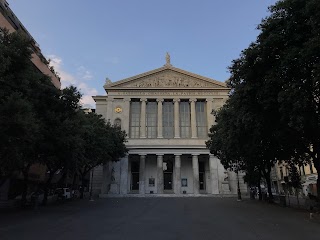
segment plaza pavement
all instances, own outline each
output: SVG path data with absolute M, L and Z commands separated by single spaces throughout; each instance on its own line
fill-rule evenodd
M 302 239 L 307 240 L 320 239 L 320 226 L 319 222 L 310 221 L 308 212 L 290 209 L 246 199 L 238 203 L 235 198 L 111 198 L 109 199 L 99 199 L 93 202 L 86 200 L 76 201 L 58 205 L 39 208 L 38 211 L 19 211 L 0 213 L 0 240 L 11 239 L 15 240 L 42 239 L 46 240 L 57 239 L 79 240 L 86 239 L 98 240 L 129 239 L 150 239 L 155 240 L 160 239 L 164 240 L 179 239 L 199 239 L 226 240 L 231 239 L 244 240 L 285 240 Z

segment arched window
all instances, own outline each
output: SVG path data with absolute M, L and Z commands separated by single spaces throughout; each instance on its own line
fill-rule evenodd
M 118 118 L 114 120 L 114 125 L 120 128 L 121 128 L 121 119 Z

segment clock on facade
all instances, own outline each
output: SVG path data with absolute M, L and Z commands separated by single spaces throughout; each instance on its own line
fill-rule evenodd
M 116 107 L 115 110 L 116 113 L 121 113 L 122 112 L 122 108 L 120 107 Z

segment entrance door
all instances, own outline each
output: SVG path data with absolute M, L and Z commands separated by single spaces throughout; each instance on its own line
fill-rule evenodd
M 205 173 L 203 172 L 199 172 L 199 181 L 200 187 L 199 185 L 200 189 L 199 187 L 200 190 L 205 190 Z
M 201 161 L 199 161 L 199 189 L 201 190 L 205 190 L 205 179 L 206 181 L 205 176 L 205 163 Z
M 139 161 L 131 161 L 131 190 L 139 190 Z
M 131 174 L 131 190 L 139 190 L 139 173 L 134 172 L 132 173 Z
M 164 190 L 170 190 L 174 189 L 172 187 L 172 173 L 168 173 L 164 172 Z
M 164 190 L 173 190 L 173 159 L 171 156 L 163 161 L 163 170 L 164 178 L 163 176 L 164 182 Z

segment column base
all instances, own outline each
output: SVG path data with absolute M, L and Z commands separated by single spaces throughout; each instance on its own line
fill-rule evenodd
M 163 138 L 162 136 L 160 136 L 156 138 L 160 139 L 164 139 Z
M 177 139 L 181 138 L 178 136 L 173 137 L 176 139 Z

